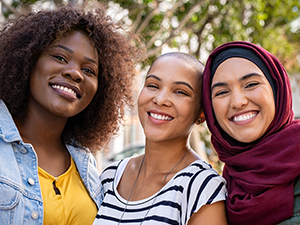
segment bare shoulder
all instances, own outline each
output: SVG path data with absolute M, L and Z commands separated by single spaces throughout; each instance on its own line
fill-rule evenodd
M 225 207 L 225 202 L 223 201 L 219 201 L 209 205 L 205 205 L 200 208 L 198 212 L 194 213 L 191 217 L 188 223 L 188 225 L 196 225 L 200 224 L 213 225 L 226 225 L 228 224 L 226 216 Z
M 130 159 L 127 164 L 125 169 L 124 174 L 129 172 L 131 175 L 134 171 L 136 172 L 139 168 L 140 167 L 144 157 L 144 155 L 140 155 L 140 156 L 130 158 Z

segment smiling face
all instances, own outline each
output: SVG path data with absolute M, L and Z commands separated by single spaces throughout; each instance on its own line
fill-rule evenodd
M 88 37 L 84 34 L 78 31 L 74 31 L 61 39 L 53 43 L 49 47 L 39 58 L 35 66 L 30 79 L 30 94 L 28 104 L 28 110 L 34 109 L 44 114 L 49 113 L 56 116 L 68 118 L 77 114 L 86 108 L 92 100 L 98 88 L 98 56 L 96 51 Z
M 273 120 L 275 113 L 275 103 L 272 89 L 267 79 L 261 70 L 255 64 L 248 60 L 243 58 L 230 58 L 221 63 L 214 75 L 211 86 L 212 98 L 212 103 L 216 119 L 223 130 L 233 138 L 241 142 L 248 143 L 255 141 L 264 134 Z
M 152 141 L 157 142 L 178 138 L 186 141 L 193 126 L 200 113 L 201 91 L 201 85 L 200 78 L 195 69 L 183 60 L 173 56 L 165 56 L 157 60 L 148 72 L 145 82 L 138 99 L 138 108 L 140 121 L 147 139 Z

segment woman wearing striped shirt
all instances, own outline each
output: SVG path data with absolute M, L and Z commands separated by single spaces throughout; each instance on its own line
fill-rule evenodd
M 137 157 L 126 158 L 107 167 L 103 172 L 100 177 L 104 190 L 105 198 L 98 212 L 94 225 L 139 224 L 147 225 L 152 224 L 186 224 L 191 225 L 195 224 L 218 225 L 227 224 L 224 202 L 226 193 L 225 180 L 196 154 L 189 146 L 189 136 L 194 125 L 202 123 L 204 119 L 201 106 L 201 93 L 203 66 L 196 58 L 184 53 L 169 53 L 163 55 L 156 60 L 149 70 L 138 100 L 138 108 L 140 121 L 146 137 L 145 154 Z

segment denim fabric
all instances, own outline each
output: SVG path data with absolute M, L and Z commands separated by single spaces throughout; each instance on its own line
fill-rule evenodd
M 0 101 L 0 187 L 0 223 L 7 225 L 43 225 L 43 202 L 39 182 L 37 156 L 31 144 L 27 144 L 23 142 L 16 126 L 12 118 L 3 101 Z M 95 160 L 91 153 L 86 150 L 67 145 L 67 148 L 74 161 L 82 179 L 87 188 L 91 197 L 99 208 L 103 198 L 103 190 L 99 178 Z

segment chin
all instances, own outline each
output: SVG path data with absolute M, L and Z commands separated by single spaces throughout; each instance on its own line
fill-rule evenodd
M 155 142 L 160 142 L 166 140 L 162 135 L 156 135 L 158 134 L 154 135 L 153 134 L 153 133 L 149 135 L 145 134 L 145 136 L 148 141 Z
M 259 138 L 258 137 L 254 137 L 244 136 L 246 137 L 241 137 L 235 138 L 235 137 L 233 138 L 240 142 L 246 143 L 250 143 L 255 141 Z
M 165 140 L 160 137 L 153 137 L 149 136 L 151 137 L 147 136 L 146 135 L 146 139 L 149 141 L 154 142 L 161 142 L 163 140 Z

